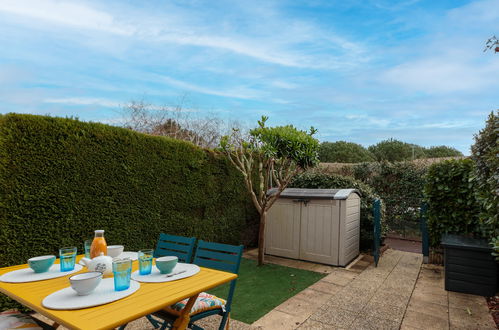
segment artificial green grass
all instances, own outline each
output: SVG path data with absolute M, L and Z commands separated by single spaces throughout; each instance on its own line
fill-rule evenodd
M 280 304 L 325 276 L 324 274 L 276 265 L 268 264 L 258 267 L 256 261 L 243 258 L 241 264 L 239 275 L 232 304 L 231 318 L 250 324 L 257 320 L 274 308 Z M 228 284 L 210 290 L 210 293 L 223 298 L 227 297 L 229 285 Z

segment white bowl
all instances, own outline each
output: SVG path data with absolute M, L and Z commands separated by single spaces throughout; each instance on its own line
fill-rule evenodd
M 103 275 L 101 272 L 97 272 L 87 272 L 74 275 L 69 278 L 72 289 L 76 291 L 78 295 L 85 296 L 83 295 L 88 295 L 98 286 L 102 279 Z
M 111 246 L 107 246 L 107 255 L 112 257 L 115 258 L 122 254 L 124 250 L 124 246 L 122 245 L 109 245 Z

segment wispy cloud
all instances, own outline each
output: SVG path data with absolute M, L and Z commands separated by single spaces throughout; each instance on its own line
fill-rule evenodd
M 59 104 L 74 105 L 95 105 L 112 108 L 117 108 L 121 106 L 119 102 L 114 101 L 106 99 L 99 98 L 79 97 L 70 97 L 68 98 L 48 98 L 42 101 L 45 103 Z
M 323 31 L 320 27 L 307 23 L 294 20 L 288 21 L 275 15 L 271 18 L 278 21 L 273 23 L 268 27 L 271 31 L 280 24 L 287 25 L 287 29 L 275 30 L 270 34 L 264 36 L 228 33 L 218 29 L 210 33 L 206 33 L 206 26 L 202 28 L 198 25 L 186 24 L 187 19 L 182 20 L 175 16 L 181 12 L 172 13 L 156 12 L 151 18 L 151 13 L 144 13 L 136 8 L 130 9 L 130 13 L 124 17 L 108 12 L 104 9 L 97 9 L 88 4 L 80 2 L 65 3 L 53 0 L 5 0 L 0 3 L 0 12 L 16 15 L 30 19 L 18 23 L 25 24 L 33 24 L 33 20 L 55 25 L 62 25 L 72 28 L 96 31 L 130 37 L 140 40 L 156 43 L 172 43 L 180 45 L 211 48 L 246 56 L 263 62 L 285 66 L 303 68 L 328 69 L 337 69 L 350 66 L 356 62 L 362 62 L 365 57 L 351 55 L 363 53 L 363 47 L 359 44 L 328 31 Z M 306 46 L 316 48 L 320 45 L 330 52 L 313 55 L 300 49 Z M 254 21 L 264 25 L 267 23 L 255 16 Z M 269 35 L 275 36 L 269 39 Z
M 208 88 L 194 84 L 175 79 L 167 76 L 158 76 L 157 77 L 159 80 L 171 85 L 178 87 L 184 90 L 197 92 L 199 93 L 217 96 L 244 99 L 255 99 L 261 97 L 262 95 L 259 91 L 253 90 L 249 88 L 244 87 L 230 88 L 224 88 L 216 89 Z

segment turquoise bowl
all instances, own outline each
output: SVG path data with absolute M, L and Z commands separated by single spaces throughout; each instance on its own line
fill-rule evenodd
M 40 273 L 47 272 L 54 263 L 56 259 L 57 258 L 53 255 L 48 255 L 44 256 L 40 256 L 31 258 L 28 260 L 28 264 L 31 269 L 36 273 Z
M 160 273 L 165 274 L 171 273 L 176 265 L 178 261 L 178 257 L 174 256 L 167 256 L 163 257 L 157 258 L 155 260 L 156 266 L 160 272 Z

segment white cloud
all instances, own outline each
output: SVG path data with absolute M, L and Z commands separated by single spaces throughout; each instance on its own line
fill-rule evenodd
M 489 86 L 497 85 L 497 80 L 496 78 L 499 73 L 499 63 L 483 63 L 482 66 L 477 66 L 467 59 L 455 56 L 435 57 L 430 56 L 425 58 L 407 62 L 396 66 L 388 70 L 382 74 L 380 79 L 384 82 L 394 84 L 415 91 L 421 91 L 429 94 L 442 93 L 467 92 L 480 90 Z
M 11 14 L 30 19 L 17 22 L 24 24 L 37 24 L 36 21 L 54 25 L 63 25 L 69 28 L 102 32 L 157 44 L 172 44 L 201 47 L 227 51 L 268 63 L 297 68 L 332 69 L 348 68 L 366 61 L 363 48 L 360 44 L 347 39 L 330 31 L 323 31 L 320 27 L 296 20 L 289 20 L 274 13 L 266 21 L 261 17 L 249 17 L 247 23 L 252 27 L 244 35 L 226 30 L 209 17 L 199 19 L 193 14 L 187 14 L 172 7 L 172 12 L 159 11 L 154 13 L 142 11 L 136 8 L 129 8 L 127 13 L 117 13 L 95 8 L 83 2 L 67 2 L 52 0 L 2 0 L 0 4 L 0 12 Z M 307 44 L 312 50 L 323 49 L 323 54 L 313 54 L 306 49 Z M 106 43 L 94 43 L 95 46 L 106 47 Z M 255 26 L 259 27 L 255 33 L 251 33 Z M 271 7 L 265 7 L 270 11 Z
M 105 12 L 94 9 L 81 3 L 49 0 L 38 0 L 34 1 L 26 0 L 2 0 L 0 3 L 0 11 L 13 14 L 57 24 L 66 25 L 71 27 L 103 31 L 115 34 L 124 35 L 132 35 L 136 30 L 130 25 L 124 25 L 116 22 L 112 15 Z
M 61 104 L 72 105 L 97 105 L 105 107 L 115 108 L 120 107 L 120 103 L 115 101 L 100 98 L 78 97 L 71 97 L 67 98 L 48 98 L 42 101 L 45 103 Z
M 185 90 L 192 91 L 204 94 L 226 97 L 244 99 L 255 99 L 263 97 L 259 91 L 244 87 L 228 88 L 213 89 L 190 83 L 178 80 L 167 76 L 161 75 L 157 75 L 158 79 L 170 85 L 178 87 Z

